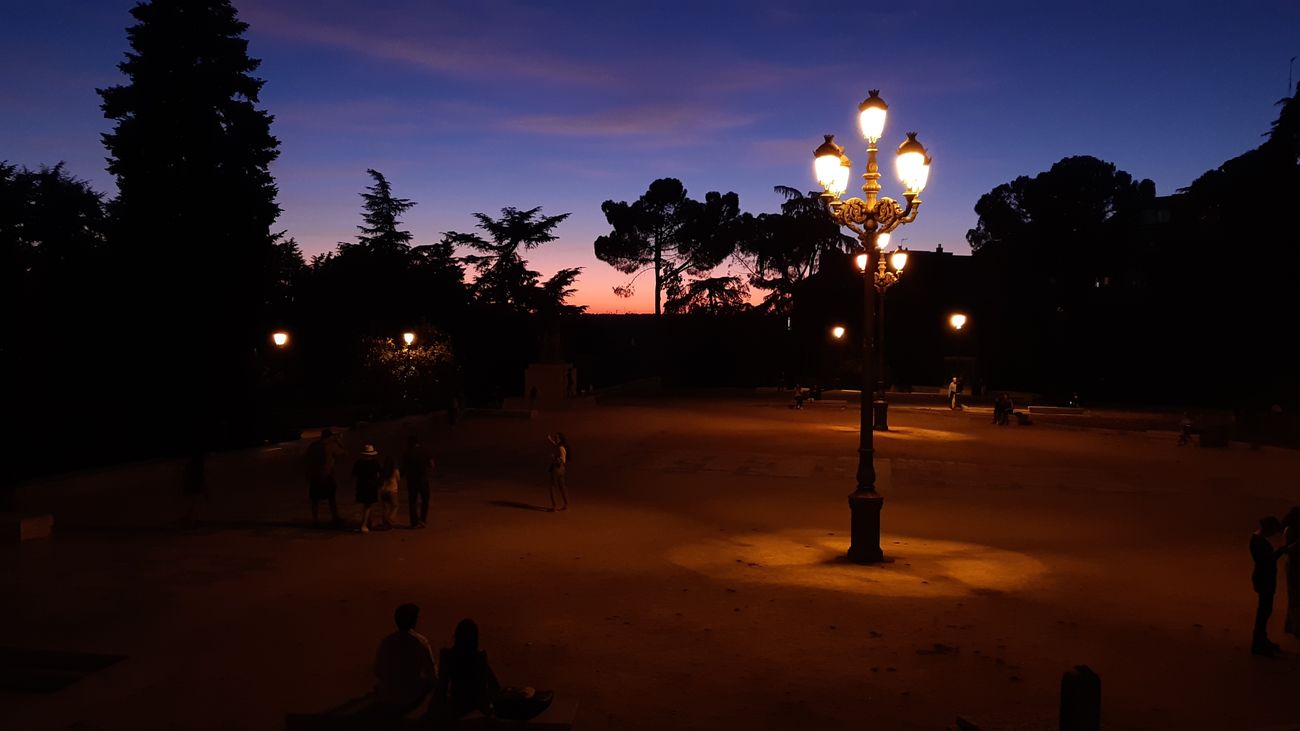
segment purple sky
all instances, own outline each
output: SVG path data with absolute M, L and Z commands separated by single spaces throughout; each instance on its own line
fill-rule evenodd
M 406 220 L 418 243 L 433 240 L 443 231 L 472 229 L 471 212 L 541 205 L 546 213 L 572 212 L 557 241 L 531 254 L 532 264 L 546 275 L 563 266 L 584 266 L 577 300 L 597 311 L 648 311 L 653 297 L 647 282 L 625 301 L 609 291 L 627 278 L 593 258 L 592 240 L 608 229 L 598 207 L 604 199 L 634 200 L 655 177 L 680 177 L 695 197 L 709 190 L 735 190 L 749 212 L 776 210 L 775 184 L 813 189 L 811 153 L 825 132 L 835 132 L 858 168 L 866 160 L 855 122 L 857 104 L 872 87 L 891 105 L 881 151 L 888 151 L 884 194 L 899 197 L 891 151 L 914 129 L 935 158 L 920 218 L 894 235 L 911 248 L 967 251 L 963 233 L 976 223 L 972 208 L 981 194 L 1018 175 L 1037 173 L 1068 154 L 1092 154 L 1155 182 L 1162 195 L 1187 184 L 1203 171 L 1258 144 L 1287 90 L 1288 59 L 1300 53 L 1300 2 L 922 2 L 896 5 L 739 2 L 432 2 L 416 0 L 236 0 L 264 80 L 263 106 L 275 115 L 282 156 L 275 166 L 284 213 L 279 223 L 312 255 L 354 235 L 367 166 L 384 171 L 400 195 L 419 202 Z M 117 83 L 132 0 L 52 0 L 44 3 L 5 3 L 0 42 L 0 159 L 31 165 L 65 160 L 72 172 L 111 193 L 98 135 L 107 129 L 94 88 Z

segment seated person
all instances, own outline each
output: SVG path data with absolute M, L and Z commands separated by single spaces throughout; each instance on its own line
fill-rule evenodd
M 378 681 L 375 692 L 378 710 L 386 717 L 399 718 L 418 707 L 437 683 L 438 677 L 430 646 L 426 638 L 414 630 L 419 614 L 419 606 L 408 603 L 397 607 L 394 616 L 397 630 L 383 639 L 380 643 L 375 662 L 374 672 Z
M 440 650 L 441 671 L 430 707 L 437 707 L 444 716 L 457 718 L 476 710 L 491 716 L 493 704 L 500 689 L 498 682 L 487 660 L 486 652 L 478 649 L 479 635 L 477 624 L 472 619 L 464 619 L 455 628 L 453 647 Z

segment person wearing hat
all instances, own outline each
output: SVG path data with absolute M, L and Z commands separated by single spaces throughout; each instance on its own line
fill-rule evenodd
M 305 470 L 309 488 L 313 525 L 319 525 L 318 515 L 319 503 L 323 500 L 328 501 L 333 525 L 338 526 L 341 522 L 336 501 L 337 484 L 334 476 L 337 460 L 347 453 L 339 437 L 331 429 L 327 428 L 321 431 L 319 438 L 308 446 L 304 456 Z
M 370 532 L 370 517 L 373 506 L 379 499 L 379 493 L 381 482 L 379 455 L 373 444 L 365 444 L 363 449 L 353 468 L 356 491 L 356 501 L 363 506 L 360 531 L 366 533 Z

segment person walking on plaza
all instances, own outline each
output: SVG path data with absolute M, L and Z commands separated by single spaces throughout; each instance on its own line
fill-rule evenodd
M 1252 637 L 1251 652 L 1257 655 L 1271 656 L 1280 648 L 1267 638 L 1267 625 L 1273 610 L 1273 602 L 1277 587 L 1277 566 L 1279 557 L 1295 547 L 1289 546 L 1275 549 L 1270 539 L 1280 533 L 1282 529 L 1280 521 L 1275 516 L 1268 516 L 1260 520 L 1258 529 L 1252 533 L 1250 540 L 1250 551 L 1254 564 L 1252 576 L 1252 585 L 1258 596 L 1258 601 Z
M 1284 533 L 1284 542 L 1289 548 L 1285 573 L 1287 584 L 1287 609 L 1285 617 L 1284 631 L 1300 640 L 1300 505 L 1290 509 L 1283 519 Z
M 412 433 L 408 438 L 408 445 L 402 461 L 402 472 L 407 482 L 410 527 L 414 529 L 426 527 L 429 507 L 431 478 L 434 467 L 434 461 L 428 450 L 422 446 L 418 435 Z
M 397 506 L 401 477 L 401 473 L 396 460 L 392 455 L 384 459 L 380 475 L 381 481 L 380 485 L 379 496 L 383 511 L 382 516 L 384 528 L 391 529 L 397 515 Z
M 377 451 L 373 445 L 366 444 L 353 467 L 352 473 L 355 480 L 356 501 L 363 506 L 360 532 L 365 533 L 370 532 L 370 517 L 374 504 L 378 502 L 381 483 L 380 468 Z
M 419 606 L 411 603 L 399 605 L 393 615 L 397 630 L 384 638 L 379 645 L 374 665 L 376 680 L 375 694 L 377 711 L 386 719 L 399 719 L 418 707 L 438 684 L 438 674 L 430 644 L 424 636 L 414 631 L 419 615 Z
M 339 437 L 327 428 L 322 430 L 318 439 L 310 444 L 306 450 L 304 460 L 311 507 L 313 526 L 319 525 L 319 503 L 323 500 L 328 502 L 332 523 L 337 527 L 341 522 L 336 503 L 337 484 L 334 473 L 337 460 L 346 454 Z
M 569 458 L 569 446 L 566 438 L 563 433 L 557 432 L 548 436 L 548 440 L 552 446 L 552 456 L 549 468 L 551 511 L 557 511 L 555 491 L 558 486 L 563 503 L 557 510 L 567 510 L 568 504 L 566 488 L 567 466 Z
M 958 384 L 958 380 L 956 376 L 954 376 L 948 385 L 947 393 L 950 403 L 950 409 L 955 410 L 960 408 L 958 397 L 960 388 Z

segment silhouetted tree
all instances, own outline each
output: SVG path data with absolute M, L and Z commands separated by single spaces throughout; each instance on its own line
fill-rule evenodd
M 556 239 L 555 228 L 569 217 L 568 213 L 551 216 L 542 215 L 540 207 L 523 210 L 506 206 L 498 219 L 483 213 L 475 213 L 479 228 L 488 234 L 487 240 L 478 234 L 450 232 L 446 235 L 451 241 L 483 253 L 465 257 L 465 261 L 475 267 L 478 275 L 470 289 L 478 303 L 493 307 L 520 312 L 578 312 L 585 308 L 565 304 L 574 291 L 572 285 L 581 271 L 581 267 L 561 269 L 543 284 L 539 273 L 530 269 L 520 254 Z
M 655 291 L 655 315 L 662 314 L 662 295 L 671 287 L 682 288 L 685 276 L 704 277 L 735 251 L 741 231 L 738 197 L 735 193 L 708 192 L 704 201 L 691 200 L 679 179 L 663 178 L 651 183 L 646 193 L 633 203 L 604 201 L 602 210 L 613 231 L 596 239 L 594 246 L 596 257 L 622 272 L 633 276 L 629 283 L 613 290 L 621 296 L 631 296 L 636 277 L 645 272 L 653 272 Z
M 856 239 L 843 233 L 840 228 L 829 216 L 816 193 L 806 195 L 796 189 L 784 186 L 775 186 L 774 190 L 785 198 L 780 213 L 745 217 L 736 258 L 749 272 L 748 279 L 750 286 L 771 292 L 764 298 L 763 307 L 776 312 L 784 302 L 788 302 L 797 284 L 818 271 L 822 257 L 827 253 L 851 251 L 856 245 Z
M 1114 166 L 1090 156 L 1067 157 L 1033 178 L 1022 176 L 982 196 L 975 207 L 980 220 L 966 236 L 990 291 L 989 310 L 981 314 L 982 333 L 1002 344 L 994 350 L 1015 360 L 1003 365 L 1002 376 L 1012 373 L 1022 385 L 1033 378 L 1036 386 L 1063 393 L 1082 388 L 1081 379 L 1095 384 L 1100 373 L 1089 366 L 1098 355 L 1097 338 L 1119 341 L 1126 323 L 1118 320 L 1119 313 L 1102 308 L 1101 289 L 1110 300 L 1117 299 L 1111 292 L 1140 286 L 1143 277 L 1133 269 L 1140 258 L 1133 245 L 1138 213 L 1155 188 L 1148 181 L 1140 184 Z
M 716 315 L 738 313 L 748 308 L 749 289 L 740 277 L 732 276 L 698 278 L 679 286 L 670 287 L 665 308 L 669 314 L 695 313 Z
M 358 226 L 360 233 L 355 244 L 341 242 L 340 249 L 345 252 L 353 246 L 373 251 L 403 254 L 409 249 L 412 238 L 410 232 L 400 228 L 400 217 L 417 204 L 407 199 L 397 198 L 393 195 L 391 185 L 384 175 L 375 169 L 367 169 L 367 174 L 375 181 L 360 195 L 363 199 L 363 225 Z
M 242 418 L 247 411 L 234 395 L 248 392 L 249 377 L 257 372 L 247 361 L 250 346 L 260 342 L 276 258 L 271 227 L 280 210 L 275 200 L 278 191 L 268 168 L 278 155 L 278 141 L 270 134 L 271 115 L 256 107 L 263 81 L 251 75 L 261 63 L 248 55 L 244 24 L 228 0 L 154 1 L 138 4 L 130 11 L 137 22 L 127 30 L 131 50 L 119 67 L 128 82 L 100 90 L 104 115 L 115 125 L 103 138 L 119 193 L 112 208 L 115 219 L 114 248 L 125 267 L 117 274 L 133 327 L 123 329 L 141 336 L 122 351 L 140 357 L 127 371 L 142 375 L 134 399 L 149 391 L 168 394 L 162 403 L 173 404 L 201 420 Z M 191 398 L 204 397 L 202 405 L 176 397 L 175 389 Z

